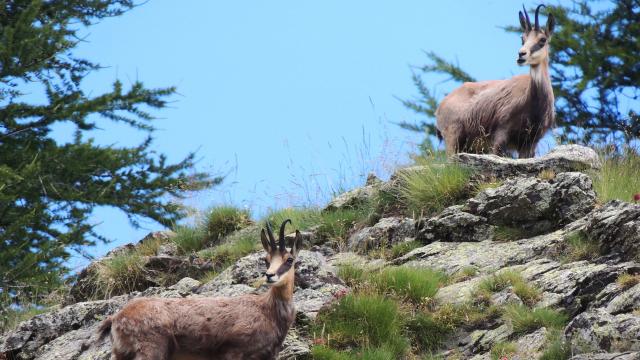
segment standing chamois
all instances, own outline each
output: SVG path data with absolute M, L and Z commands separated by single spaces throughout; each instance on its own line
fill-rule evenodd
M 497 80 L 478 82 L 466 82 L 443 99 L 436 112 L 438 130 L 445 142 L 448 155 L 458 152 L 491 153 L 505 156 L 508 151 L 517 151 L 520 158 L 533 157 L 538 143 L 547 130 L 553 126 L 555 117 L 553 92 L 549 75 L 549 43 L 555 23 L 553 15 L 548 15 L 546 28 L 540 28 L 538 17 L 540 8 L 545 5 L 539 5 L 535 12 L 535 24 L 532 28 L 527 11 L 519 12 L 519 19 L 523 31 L 521 48 L 518 53 L 517 64 L 530 66 L 530 75 L 519 75 L 506 80 Z
M 112 349 L 111 360 L 130 360 L 261 359 L 275 359 L 295 316 L 293 300 L 294 278 L 294 263 L 301 241 L 300 232 L 296 231 L 294 243 L 290 252 L 285 247 L 285 226 L 291 220 L 285 220 L 280 227 L 278 247 L 269 223 L 261 232 L 261 242 L 267 254 L 265 258 L 267 270 L 264 274 L 270 290 L 260 295 L 252 294 L 235 297 L 193 298 L 141 298 L 133 300 L 117 313 L 103 321 L 100 327 L 101 336 L 111 335 Z

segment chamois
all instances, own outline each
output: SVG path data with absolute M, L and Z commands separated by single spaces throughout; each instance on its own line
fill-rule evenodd
M 138 360 L 235 359 L 274 359 L 277 355 L 295 315 L 293 296 L 295 267 L 294 263 L 301 241 L 300 231 L 296 231 L 294 243 L 290 252 L 285 247 L 285 228 L 290 219 L 283 221 L 280 227 L 278 247 L 269 222 L 261 232 L 261 242 L 267 254 L 265 258 L 267 269 L 264 274 L 271 289 L 261 295 L 251 294 L 235 297 L 193 298 L 140 298 L 132 300 L 117 313 L 104 320 L 99 329 L 100 336 L 111 335 L 112 349 L 111 360 L 133 359 Z
M 518 52 L 517 65 L 530 65 L 530 75 L 518 75 L 509 79 L 478 82 L 467 82 L 453 91 L 442 100 L 436 112 L 437 128 L 445 142 L 448 155 L 458 152 L 492 153 L 504 156 L 509 151 L 517 151 L 520 158 L 533 157 L 539 140 L 553 126 L 555 116 L 553 92 L 549 75 L 549 41 L 553 32 L 555 21 L 553 15 L 549 13 L 545 29 L 540 27 L 538 17 L 540 8 L 545 5 L 539 5 L 535 11 L 535 24 L 532 28 L 527 11 L 519 12 L 519 18 L 522 29 L 522 46 Z

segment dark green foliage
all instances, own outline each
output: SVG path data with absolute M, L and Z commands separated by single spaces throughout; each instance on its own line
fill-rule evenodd
M 586 143 L 623 141 L 627 143 L 640 137 L 640 116 L 632 109 L 625 108 L 625 104 L 637 99 L 640 94 L 640 68 L 637 60 L 640 56 L 640 4 L 635 0 L 606 1 L 588 0 L 574 0 L 572 5 L 549 5 L 541 12 L 544 18 L 549 12 L 555 16 L 557 26 L 551 42 L 550 72 L 556 100 L 556 123 L 561 130 L 561 142 L 579 142 Z M 432 52 L 428 52 L 429 64 L 420 68 L 418 73 L 413 73 L 413 80 L 419 94 L 418 98 L 402 101 L 405 106 L 426 117 L 417 123 L 400 123 L 404 129 L 426 133 L 425 150 L 429 150 L 430 136 L 435 134 L 434 118 L 439 99 L 423 80 L 422 74 L 439 74 L 458 83 L 476 80 L 460 68 Z M 514 35 L 513 49 L 515 53 L 521 44 Z M 521 33 L 519 26 L 506 27 L 507 31 Z M 514 7 L 513 24 L 517 24 L 517 7 Z
M 73 51 L 86 27 L 107 17 L 120 15 L 134 6 L 134 2 L 127 0 L 51 0 L 0 1 L 0 297 L 3 304 L 17 301 L 34 302 L 60 284 L 60 276 L 66 273 L 64 263 L 72 250 L 82 253 L 81 248 L 106 239 L 95 233 L 88 219 L 95 206 L 110 206 L 122 210 L 136 227 L 141 218 L 149 218 L 169 227 L 185 215 L 183 209 L 166 195 L 182 198 L 186 191 L 205 188 L 222 181 L 202 173 L 193 172 L 193 153 L 177 163 L 169 163 L 164 156 L 155 154 L 151 147 L 154 117 L 150 111 L 165 108 L 169 96 L 175 92 L 175 88 L 148 89 L 136 81 L 127 89 L 117 80 L 110 91 L 103 94 L 86 94 L 81 87 L 82 78 L 99 68 L 98 64 L 74 56 Z M 121 123 L 149 134 L 146 140 L 134 147 L 100 146 L 87 137 L 87 131 L 98 130 L 107 122 Z M 51 135 L 52 126 L 64 122 L 75 125 L 75 137 L 70 143 L 58 143 Z M 43 95 L 39 102 L 30 102 L 34 95 Z
M 506 307 L 504 316 L 509 320 L 513 327 L 514 333 L 520 334 L 532 332 L 542 327 L 546 327 L 548 329 L 562 329 L 566 324 L 568 320 L 567 316 L 555 310 L 546 308 L 541 308 L 531 309 L 522 305 L 510 305 Z
M 219 206 L 210 209 L 206 215 L 206 236 L 207 242 L 211 245 L 219 242 L 221 239 L 235 231 L 246 227 L 251 224 L 250 214 L 248 210 L 239 209 L 239 208 L 231 206 Z
M 409 335 L 413 341 L 418 347 L 421 352 L 432 352 L 438 349 L 452 330 L 444 324 L 434 319 L 432 315 L 423 313 L 418 313 L 412 318 L 408 320 L 405 326 Z

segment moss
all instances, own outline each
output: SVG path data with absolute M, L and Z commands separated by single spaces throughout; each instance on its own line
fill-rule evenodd
M 504 316 L 511 324 L 515 333 L 520 334 L 532 332 L 542 327 L 546 327 L 548 329 L 562 329 L 566 324 L 568 320 L 567 316 L 555 310 L 546 308 L 541 308 L 531 309 L 525 306 L 519 305 L 510 305 L 505 308 Z
M 249 211 L 232 206 L 220 206 L 209 209 L 205 216 L 206 242 L 210 245 L 218 243 L 221 239 L 235 231 L 242 229 L 252 224 Z

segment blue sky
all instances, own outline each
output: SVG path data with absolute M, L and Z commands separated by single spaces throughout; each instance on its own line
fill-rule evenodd
M 432 51 L 459 64 L 477 79 L 500 79 L 529 71 L 517 66 L 515 61 L 520 42 L 517 35 L 505 33 L 500 26 L 518 24 L 519 2 L 490 0 L 436 1 L 187 1 L 152 0 L 122 16 L 106 20 L 85 30 L 85 40 L 76 50 L 77 55 L 99 62 L 106 68 L 90 75 L 83 85 L 95 95 L 108 90 L 116 78 L 127 84 L 138 78 L 150 87 L 177 86 L 178 92 L 169 108 L 157 113 L 154 149 L 176 162 L 192 151 L 197 151 L 198 170 L 227 175 L 223 186 L 191 196 L 185 203 L 201 210 L 217 204 L 228 203 L 250 208 L 256 217 L 274 208 L 323 204 L 333 192 L 362 184 L 370 170 L 385 178 L 394 167 L 405 162 L 420 137 L 399 128 L 394 123 L 417 120 L 416 115 L 403 107 L 396 97 L 409 98 L 416 94 L 411 78 L 411 65 L 422 65 L 426 60 L 423 51 Z M 91 250 L 94 255 L 102 255 L 110 248 L 140 239 L 149 231 L 162 228 L 152 222 L 143 222 L 143 229 L 132 229 L 124 215 L 113 209 L 96 210 L 93 220 L 98 231 L 115 241 Z M 92 134 L 100 144 L 131 145 L 139 143 L 145 134 L 104 122 L 101 130 Z M 454 85 L 435 78 L 429 84 L 441 95 L 451 90 Z M 71 128 L 63 125 L 55 128 L 55 136 L 62 141 L 70 137 Z M 85 264 L 80 259 L 73 259 L 72 268 Z M 552 145 L 546 141 L 540 150 L 545 151 Z M 525 1 L 525 5 L 532 8 L 536 2 Z

